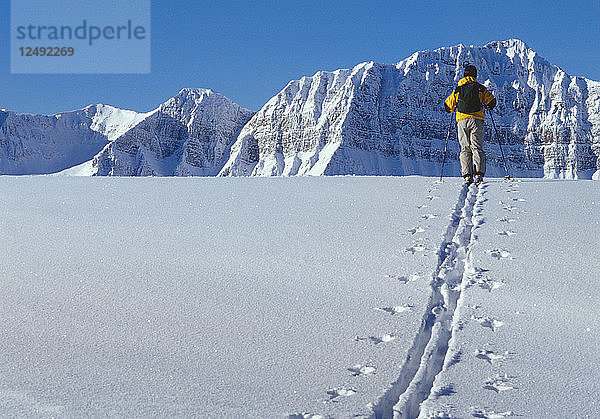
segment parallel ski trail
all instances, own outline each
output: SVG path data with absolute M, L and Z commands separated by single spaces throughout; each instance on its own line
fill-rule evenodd
M 484 185 L 478 190 L 475 186 L 463 187 L 438 253 L 438 264 L 431 283 L 432 291 L 422 322 L 421 330 L 417 335 L 409 352 L 398 379 L 380 399 L 374 407 L 375 417 L 380 418 L 418 418 L 420 404 L 429 397 L 435 378 L 442 370 L 452 335 L 454 314 L 461 294 L 462 284 L 469 247 L 472 237 L 474 204 L 485 189 Z

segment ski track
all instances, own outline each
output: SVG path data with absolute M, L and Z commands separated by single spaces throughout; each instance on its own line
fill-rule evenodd
M 443 369 L 454 330 L 455 315 L 458 311 L 461 294 L 469 273 L 464 271 L 470 255 L 469 250 L 473 238 L 472 231 L 484 222 L 480 215 L 487 186 L 483 184 L 478 188 L 474 186 L 463 186 L 442 243 L 438 252 L 438 264 L 431 283 L 432 290 L 426 311 L 423 317 L 421 329 L 417 335 L 401 369 L 399 377 L 373 407 L 375 418 L 417 418 L 420 413 L 420 404 L 430 396 L 435 378 Z

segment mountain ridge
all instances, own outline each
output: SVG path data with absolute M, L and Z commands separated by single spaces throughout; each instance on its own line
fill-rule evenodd
M 154 110 L 143 114 L 98 104 L 74 112 L 95 115 L 83 120 L 89 131 L 73 133 L 72 146 L 78 134 L 83 144 L 95 137 L 96 154 L 89 147 L 86 174 L 106 175 L 205 176 L 279 176 L 310 175 L 438 175 L 449 116 L 442 109 L 442 102 L 460 80 L 465 63 L 477 65 L 480 82 L 493 92 L 499 101 L 494 114 L 512 175 L 528 177 L 566 178 L 600 178 L 600 83 L 581 76 L 570 76 L 559 67 L 549 62 L 521 40 L 513 38 L 504 41 L 491 41 L 483 46 L 459 45 L 419 51 L 394 64 L 366 61 L 351 68 L 323 71 L 291 81 L 256 112 L 245 109 L 211 89 L 185 88 Z M 6 136 L 6 110 L 0 113 L 0 172 L 14 174 L 35 164 L 11 166 L 1 161 L 24 157 L 14 151 L 24 139 Z M 488 176 L 504 175 L 495 133 L 487 121 L 485 149 L 489 157 Z M 448 150 L 446 174 L 458 174 L 458 146 L 454 131 Z M 68 163 L 65 156 L 60 170 L 82 164 L 82 155 Z M 25 120 L 36 120 L 35 115 L 17 113 Z M 64 147 L 63 153 L 73 153 L 72 147 Z M 33 137 L 44 137 L 38 128 Z M 38 158 L 49 150 L 35 154 Z
M 97 169 L 95 174 L 100 175 L 135 176 L 215 176 L 221 168 L 224 157 L 228 155 L 230 145 L 245 122 L 252 116 L 253 112 L 241 107 L 222 95 L 210 89 L 196 89 L 184 88 L 178 94 L 161 105 L 150 115 L 134 127 L 107 145 L 93 160 L 92 166 Z
M 528 47 L 523 41 L 511 39 L 504 41 L 493 41 L 482 47 L 460 45 L 416 52 L 396 64 L 383 64 L 372 61 L 358 64 L 353 69 L 322 72 L 291 82 L 259 111 L 244 130 L 232 148 L 232 157 L 220 175 L 369 174 L 381 175 L 426 174 L 438 174 L 448 118 L 441 108 L 443 101 L 463 75 L 462 70 L 466 63 L 477 65 L 479 72 L 479 80 L 495 93 L 499 103 L 494 112 L 514 174 L 527 177 L 588 178 L 598 175 L 598 119 L 598 82 L 570 76 Z M 342 95 L 341 102 L 348 102 L 346 110 L 337 109 L 330 120 L 337 121 L 338 130 L 311 147 L 300 146 L 289 139 L 292 134 L 288 128 L 299 125 L 297 113 L 322 116 L 323 104 L 331 101 L 337 95 Z M 489 126 L 486 137 L 489 160 L 489 175 L 503 176 L 499 152 Z M 458 145 L 451 141 L 449 153 L 450 173 L 458 173 L 457 164 Z M 303 119 L 303 131 L 318 130 L 320 122 Z M 589 95 L 594 118 L 587 117 L 587 110 L 577 105 L 587 100 Z M 315 99 L 315 93 L 324 85 L 328 86 L 321 96 Z M 327 150 L 330 155 L 325 163 L 321 158 L 321 153 Z M 330 81 L 346 74 L 345 79 L 328 85 Z M 250 129 L 254 124 L 261 129 Z

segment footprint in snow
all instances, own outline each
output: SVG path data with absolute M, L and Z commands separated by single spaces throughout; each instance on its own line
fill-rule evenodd
M 448 368 L 459 363 L 461 361 L 463 354 L 462 350 L 458 350 L 450 357 L 446 367 L 443 368 Z
M 447 308 L 446 308 L 445 304 L 439 304 L 433 307 L 432 306 L 431 312 L 433 315 L 437 317 L 438 316 L 444 312 L 445 312 Z
M 389 279 L 396 280 L 404 284 L 406 284 L 409 282 L 413 282 L 419 279 L 421 275 L 413 274 L 407 276 L 401 275 L 388 275 L 390 274 L 386 275 Z
M 348 387 L 337 387 L 339 388 L 328 389 L 326 393 L 330 396 L 330 400 L 334 401 L 338 401 L 338 399 L 351 396 L 357 393 L 356 389 Z
M 473 412 L 472 416 L 476 418 L 489 419 L 503 419 L 514 415 L 515 414 L 511 411 L 501 412 L 496 412 L 492 410 L 480 409 L 475 409 Z
M 499 260 L 502 259 L 507 259 L 514 260 L 514 258 L 510 256 L 510 252 L 509 252 L 505 250 L 496 249 L 492 249 L 494 250 L 486 251 L 490 256 Z
M 481 216 L 480 213 L 476 213 L 478 214 L 474 214 L 473 219 L 473 225 L 474 229 L 478 229 L 481 226 L 486 223 L 486 217 Z
M 469 274 L 474 277 L 478 277 L 483 275 L 490 271 L 491 270 L 477 267 L 473 267 L 468 270 L 468 272 Z
M 516 219 L 507 217 L 503 217 L 497 220 L 498 221 L 500 222 L 511 223 L 516 221 Z
M 498 361 L 505 360 L 509 353 L 507 350 L 504 354 L 500 354 L 493 351 L 487 350 L 478 350 L 477 353 L 476 357 L 480 359 L 482 359 L 490 363 L 491 364 L 493 364 Z
M 381 311 L 388 313 L 392 315 L 395 315 L 407 312 L 412 310 L 413 306 L 408 304 L 401 306 L 400 306 L 378 308 L 376 308 L 376 310 Z
M 432 219 L 438 217 L 438 215 L 436 214 L 426 214 L 421 217 L 422 218 L 426 220 Z
M 420 209 L 429 208 L 429 205 L 425 204 L 421 205 L 420 205 L 416 208 Z
M 455 385 L 453 383 L 449 383 L 449 384 L 442 387 L 434 391 L 434 394 L 433 394 L 436 399 L 442 397 L 446 396 L 450 396 L 457 393 L 455 389 Z M 433 416 L 436 417 L 447 417 L 445 416 Z
M 512 390 L 518 388 L 511 384 L 510 379 L 506 374 L 502 375 L 498 373 L 495 377 L 489 380 L 485 384 L 484 389 L 492 390 L 498 392 L 498 393 L 503 391 Z
M 505 231 L 498 232 L 498 235 L 511 237 L 512 236 L 518 234 L 514 231 L 510 230 L 503 230 Z
M 526 202 L 526 199 L 522 198 L 518 197 L 520 198 L 513 198 L 513 201 L 520 202 Z
M 504 285 L 504 282 L 500 281 L 494 280 L 488 277 L 482 277 L 478 278 L 475 278 L 470 281 L 469 286 L 476 285 L 483 289 L 485 289 L 491 292 L 499 288 Z
M 396 339 L 395 335 L 389 334 L 382 334 L 384 335 L 376 336 L 370 336 L 369 338 L 372 343 L 376 345 L 383 343 L 387 343 L 392 341 Z
M 426 250 L 426 248 L 424 245 L 420 244 L 416 244 L 412 246 L 405 249 L 406 251 L 411 253 L 414 254 L 418 252 L 422 252 Z
M 408 232 L 409 232 L 414 235 L 414 234 L 419 233 L 425 232 L 425 229 L 419 226 L 416 227 L 408 230 Z
M 298 414 L 293 414 L 288 416 L 287 419 L 326 419 L 326 417 L 322 415 L 318 414 L 302 413 L 296 413 Z
M 435 199 L 439 199 L 439 196 L 436 196 L 430 195 L 425 198 L 428 199 L 430 201 L 434 200 Z
M 356 342 L 367 341 L 367 340 L 376 345 L 383 343 L 387 343 L 392 341 L 396 339 L 395 335 L 389 334 L 382 334 L 384 335 L 376 336 L 368 336 L 370 337 L 356 336 L 354 339 Z
M 478 286 L 483 289 L 487 289 L 490 292 L 504 285 L 504 282 L 491 279 L 486 274 L 490 270 L 475 267 L 468 275 L 469 281 L 468 279 L 467 287 Z
M 501 321 L 488 316 L 482 317 L 472 316 L 472 318 L 481 324 L 481 326 L 488 328 L 489 328 L 494 332 L 505 324 Z
M 358 364 L 354 366 L 347 369 L 352 373 L 353 376 L 366 376 L 371 375 L 375 373 L 377 369 L 374 366 Z

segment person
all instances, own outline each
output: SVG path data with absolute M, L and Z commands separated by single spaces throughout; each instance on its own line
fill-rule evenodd
M 496 99 L 485 87 L 477 82 L 477 68 L 472 65 L 467 65 L 464 70 L 464 77 L 459 81 L 458 86 L 444 102 L 445 112 L 452 113 L 457 110 L 456 116 L 459 142 L 461 147 L 460 159 L 461 171 L 466 183 L 470 185 L 474 181 L 478 184 L 482 182 L 486 169 L 486 158 L 483 148 L 485 115 L 482 104 L 490 110 L 496 106 Z

